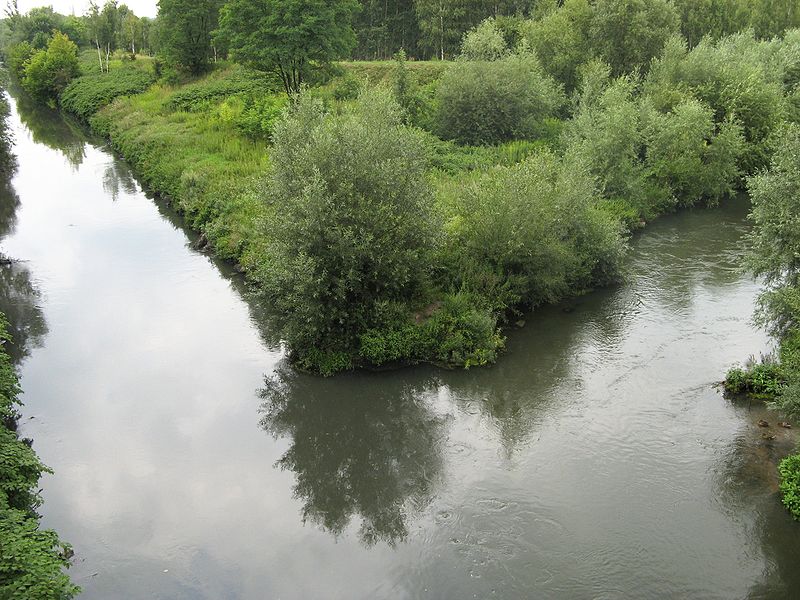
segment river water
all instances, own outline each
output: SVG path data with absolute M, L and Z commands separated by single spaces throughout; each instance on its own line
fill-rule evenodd
M 76 547 L 72 576 L 87 599 L 440 598 L 784 598 L 800 592 L 800 528 L 779 505 L 774 461 L 792 447 L 790 432 L 774 430 L 777 440 L 765 440 L 756 424 L 764 408 L 724 398 L 714 385 L 728 367 L 770 343 L 750 322 L 758 285 L 738 271 L 747 203 L 663 217 L 633 242 L 628 283 L 535 312 L 523 329 L 509 333 L 508 351 L 493 368 L 449 372 L 426 367 L 324 379 L 295 374 L 268 340 L 260 305 L 232 269 L 192 249 L 193 236 L 170 209 L 145 195 L 125 165 L 58 115 L 17 98 L 10 118 L 20 167 L 0 206 L 1 251 L 17 261 L 1 268 L 0 308 L 10 314 L 24 389 L 22 431 L 55 474 L 43 478 L 43 521 Z

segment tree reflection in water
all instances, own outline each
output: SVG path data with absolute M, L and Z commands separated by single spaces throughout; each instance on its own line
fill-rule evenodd
M 280 368 L 276 375 L 268 378 L 262 393 L 262 427 L 276 437 L 285 436 L 291 439 L 291 446 L 277 464 L 296 474 L 295 497 L 303 501 L 303 518 L 319 525 L 334 535 L 342 534 L 353 518 L 360 518 L 359 538 L 368 546 L 381 541 L 394 545 L 408 536 L 410 521 L 429 504 L 441 479 L 446 418 L 434 412 L 424 393 L 407 385 L 393 385 L 379 376 L 340 377 L 333 381 L 298 374 L 287 368 Z
M 14 362 L 18 364 L 27 357 L 33 347 L 39 347 L 47 331 L 46 321 L 40 305 L 41 296 L 34 284 L 29 270 L 25 264 L 0 256 L 0 310 L 6 317 L 9 324 L 7 329 L 13 339 L 4 346 Z M 19 198 L 9 180 L 0 182 L 0 241 L 12 232 L 16 223 L 16 211 L 20 204 Z

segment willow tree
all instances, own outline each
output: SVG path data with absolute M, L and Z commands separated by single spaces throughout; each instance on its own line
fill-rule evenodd
M 356 44 L 356 38 L 352 26 L 353 15 L 359 8 L 358 0 L 231 0 L 221 9 L 220 18 L 219 39 L 225 42 L 233 59 L 258 70 L 274 72 L 280 76 L 287 94 L 292 95 L 298 93 L 309 72 L 313 68 L 347 56 Z

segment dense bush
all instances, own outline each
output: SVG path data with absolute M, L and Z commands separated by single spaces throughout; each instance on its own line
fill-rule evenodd
M 611 65 L 613 75 L 631 74 L 635 69 L 645 70 L 652 59 L 660 54 L 665 43 L 679 28 L 679 18 L 672 3 L 668 0 L 597 0 L 594 4 L 594 13 L 591 25 L 592 48 L 598 55 Z
M 240 67 L 233 67 L 200 81 L 183 86 L 172 94 L 167 104 L 168 108 L 172 110 L 203 110 L 208 107 L 209 103 L 218 102 L 234 95 L 260 95 L 274 91 L 275 86 L 273 81 L 268 76 L 244 69 Z
M 708 104 L 714 111 L 716 121 L 733 120 L 741 124 L 747 145 L 746 151 L 741 154 L 740 166 L 745 173 L 752 173 L 767 165 L 769 160 L 769 138 L 783 120 L 787 110 L 782 79 L 790 65 L 785 63 L 783 68 L 778 68 L 778 63 L 768 59 L 776 54 L 769 42 L 760 42 L 754 39 L 751 32 L 724 38 L 717 42 L 706 39 L 689 51 L 684 41 L 677 37 L 669 41 L 662 56 L 653 63 L 644 85 L 644 92 L 659 110 L 670 110 L 688 97 L 692 96 Z
M 26 41 L 24 41 L 9 48 L 7 52 L 6 62 L 12 75 L 21 81 L 24 76 L 26 64 L 36 52 L 36 49 Z
M 733 393 L 746 393 L 771 399 L 780 394 L 784 387 L 785 383 L 784 371 L 778 363 L 773 361 L 763 361 L 751 365 L 745 368 L 734 368 L 727 373 L 724 385 L 726 391 Z
M 147 89 L 154 81 L 154 77 L 149 73 L 140 69 L 133 68 L 114 69 L 107 73 L 81 76 L 75 79 L 65 88 L 60 98 L 61 106 L 66 110 L 82 118 L 86 121 L 99 110 L 118 97 L 141 93 Z
M 508 44 L 493 18 L 488 18 L 465 34 L 461 46 L 460 58 L 465 60 L 480 61 L 492 61 L 501 59 L 509 53 Z
M 288 102 L 284 93 L 280 95 L 247 95 L 230 97 L 219 105 L 217 113 L 222 122 L 233 124 L 243 134 L 253 139 L 269 140 L 277 123 L 283 114 Z
M 563 141 L 568 153 L 580 156 L 597 178 L 603 195 L 609 199 L 620 199 L 637 208 L 642 217 L 649 219 L 680 206 L 691 206 L 699 202 L 714 204 L 735 192 L 739 177 L 737 162 L 744 148 L 739 125 L 728 120 L 715 125 L 713 111 L 703 103 L 691 98 L 678 102 L 669 110 L 662 112 L 655 109 L 649 97 L 636 96 L 636 79 L 621 78 L 608 82 L 602 70 L 593 69 L 586 73 L 575 117 L 567 126 Z
M 378 91 L 363 96 L 339 117 L 325 112 L 312 98 L 304 96 L 289 116 L 276 127 L 268 199 L 275 219 L 268 226 L 268 253 L 259 277 L 278 316 L 276 322 L 280 332 L 304 367 L 318 370 L 333 357 L 357 351 L 361 333 L 379 326 L 377 305 L 387 302 L 412 303 L 423 291 L 436 230 L 431 209 L 434 197 L 424 178 L 425 154 L 417 135 L 402 124 L 401 111 L 387 92 Z M 334 365 L 343 366 L 337 358 Z
M 360 337 L 359 358 L 367 364 L 379 366 L 389 363 L 426 361 L 445 366 L 462 366 L 466 368 L 494 363 L 505 342 L 499 332 L 496 315 L 483 306 L 480 298 L 465 292 L 444 295 L 443 301 L 432 304 L 429 308 L 430 314 L 418 313 L 415 320 L 410 320 L 407 310 L 403 305 L 379 304 L 377 310 L 380 327 L 367 330 Z
M 525 21 L 521 27 L 523 42 L 533 49 L 542 62 L 543 67 L 548 74 L 564 85 L 567 91 L 572 91 L 578 83 L 576 73 L 579 66 L 590 58 L 592 53 L 589 35 L 593 12 L 592 7 L 588 0 L 566 0 L 560 8 L 552 11 L 540 19 Z
M 773 157 L 770 170 L 751 177 L 747 182 L 753 206 L 751 214 L 755 227 L 750 237 L 751 247 L 748 264 L 753 272 L 764 277 L 767 287 L 761 298 L 762 319 L 772 325 L 773 332 L 779 335 L 788 333 L 800 325 L 800 209 L 797 199 L 800 195 L 800 125 L 791 125 L 784 128 L 776 144 L 778 149 Z
M 437 92 L 436 130 L 441 137 L 464 144 L 493 144 L 517 138 L 529 138 L 536 135 L 537 128 L 545 118 L 553 117 L 566 100 L 560 85 L 545 73 L 535 55 L 528 52 L 522 52 L 493 62 L 479 61 L 458 61 L 444 75 Z
M 644 128 L 646 151 L 645 167 L 648 175 L 657 186 L 667 189 L 679 206 L 692 206 L 700 202 L 715 204 L 721 200 L 734 194 L 740 175 L 737 163 L 743 149 L 743 141 L 740 127 L 728 119 L 716 127 L 711 108 L 698 100 L 690 99 L 677 104 L 670 113 L 662 113 L 652 110 L 644 115 Z
M 581 164 L 561 159 L 549 152 L 543 150 L 515 166 L 493 169 L 460 186 L 444 197 L 449 243 L 443 260 L 450 269 L 448 276 L 457 286 L 479 295 L 495 310 L 500 312 L 518 305 L 532 306 L 557 300 L 568 294 L 608 283 L 616 278 L 625 249 L 619 222 L 595 206 L 597 199 L 593 180 Z
M 55 32 L 48 43 L 46 50 L 40 50 L 34 53 L 24 64 L 24 76 L 22 80 L 23 87 L 34 96 L 42 100 L 48 100 L 55 101 L 71 80 L 79 74 L 79 66 L 77 56 L 77 47 L 66 35 Z
M 41 502 L 38 490 L 39 479 L 48 469 L 40 461 L 28 443 L 20 439 L 15 430 L 19 389 L 18 380 L 9 356 L 5 351 L 0 351 L 0 541 L 0 597 L 36 600 L 63 600 L 74 597 L 80 590 L 70 582 L 63 569 L 68 567 L 69 546 L 60 540 L 54 531 L 39 529 L 39 520 L 36 511 Z M 9 341 L 6 318 L 0 315 L 0 338 L 4 343 Z

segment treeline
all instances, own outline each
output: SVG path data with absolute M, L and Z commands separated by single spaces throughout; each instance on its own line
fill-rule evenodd
M 105 58 L 118 49 L 134 54 L 139 53 L 154 53 L 159 47 L 159 34 L 155 19 L 137 16 L 127 5 L 110 0 L 101 6 L 92 1 L 86 14 L 81 16 L 64 15 L 54 12 L 52 6 L 36 7 L 24 14 L 20 13 L 15 0 L 8 4 L 5 17 L 0 28 L 0 46 L 7 48 L 25 41 L 35 49 L 44 49 L 55 31 L 64 34 L 80 48 L 94 47 Z
M 365 60 L 387 59 L 401 49 L 418 59 L 451 58 L 457 54 L 464 34 L 487 18 L 495 18 L 509 42 L 513 43 L 527 20 L 551 21 L 547 28 L 552 28 L 556 22 L 563 27 L 562 37 L 554 35 L 547 40 L 552 44 L 568 44 L 583 36 L 587 45 L 595 49 L 618 44 L 634 44 L 634 39 L 642 33 L 633 29 L 667 28 L 670 33 L 681 32 L 692 47 L 708 34 L 716 39 L 742 30 L 753 29 L 758 37 L 767 38 L 780 34 L 783 30 L 800 25 L 800 5 L 794 0 L 664 0 L 660 2 L 609 0 L 360 0 L 361 7 L 353 24 L 359 41 L 354 51 L 354 58 Z M 568 25 L 578 25 L 577 30 L 571 30 Z
M 796 0 L 497 0 L 342 0 L 322 3 L 303 0 L 270 0 L 262 3 L 240 0 L 200 0 L 160 0 L 158 18 L 139 17 L 126 5 L 109 0 L 101 6 L 92 2 L 85 16 L 59 15 L 50 7 L 39 7 L 21 15 L 13 1 L 0 28 L 0 47 L 7 48 L 25 41 L 35 49 L 44 49 L 54 31 L 63 33 L 80 48 L 92 47 L 97 51 L 100 70 L 108 70 L 108 60 L 115 51 L 157 55 L 196 75 L 243 44 L 241 40 L 228 47 L 236 31 L 219 25 L 227 4 L 231 15 L 275 14 L 281 27 L 270 27 L 251 19 L 249 35 L 260 34 L 251 41 L 267 54 L 277 38 L 283 45 L 299 31 L 305 39 L 314 26 L 326 41 L 334 43 L 321 54 L 308 45 L 300 59 L 307 67 L 334 59 L 387 60 L 403 49 L 408 57 L 419 60 L 456 58 L 464 35 L 488 18 L 493 18 L 506 43 L 513 48 L 524 39 L 552 70 L 560 71 L 569 90 L 575 77 L 565 71 L 594 56 L 609 62 L 615 75 L 646 66 L 670 36 L 681 33 L 691 49 L 708 35 L 714 40 L 750 28 L 759 39 L 768 39 L 800 24 L 800 2 Z M 323 15 L 326 11 L 335 13 L 336 19 L 305 19 L 306 14 Z M 319 25 L 332 26 L 341 30 L 333 36 Z M 269 66 L 277 70 L 287 65 L 280 62 Z M 256 62 L 265 63 L 266 57 L 260 56 Z M 253 51 L 244 60 L 252 60 Z

